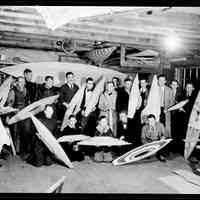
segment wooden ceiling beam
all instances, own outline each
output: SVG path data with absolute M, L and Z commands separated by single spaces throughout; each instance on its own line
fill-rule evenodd
M 42 22 L 45 23 L 43 17 L 37 12 L 33 13 L 35 14 L 29 13 L 20 12 L 12 11 L 6 11 L 0 7 L 0 13 L 1 17 L 5 16 L 3 17 L 18 18 L 23 19 L 28 21 L 32 20 L 34 21 L 38 21 L 42 23 Z
M 3 31 L 3 30 L 9 32 L 13 32 L 26 33 L 31 34 L 44 35 L 48 36 L 49 34 L 49 36 L 64 37 L 63 33 L 62 35 L 61 35 L 53 32 L 53 31 L 46 28 L 38 28 L 30 26 L 20 26 L 19 24 L 5 23 L 0 23 L 0 30 Z
M 83 24 L 67 24 L 67 25 L 60 27 L 59 30 L 63 30 L 64 31 L 70 29 L 79 29 L 84 31 L 86 30 L 89 32 L 97 32 L 106 33 L 111 33 L 115 34 L 115 33 L 128 36 L 133 35 L 136 37 L 141 37 L 141 33 L 142 32 L 138 32 L 126 29 L 124 30 L 119 27 L 117 28 L 110 28 L 109 26 L 105 26 L 103 27 L 96 25 L 98 26 Z M 37 29 L 35 28 L 37 28 L 40 30 L 50 30 L 44 25 L 33 23 L 26 22 L 17 18 L 13 18 L 12 20 L 5 18 L 7 19 L 2 19 L 0 16 L 0 22 L 1 24 L 5 24 L 13 26 L 29 27 Z M 143 35 L 142 37 L 146 37 L 154 39 L 157 39 L 162 36 L 158 34 L 144 33 L 142 33 Z
M 125 29 L 140 29 L 145 27 L 145 30 L 143 31 L 155 33 L 158 31 L 158 33 L 162 33 L 164 31 L 168 31 L 173 30 L 179 32 L 183 32 L 183 34 L 196 34 L 200 32 L 200 27 L 195 26 L 197 25 L 186 26 L 182 26 L 179 24 L 172 26 L 172 24 L 161 23 L 158 21 L 155 23 L 151 21 L 147 20 L 133 19 L 125 18 L 114 19 L 116 18 L 110 18 L 106 19 L 99 20 L 93 21 L 89 21 L 91 20 L 78 22 L 75 23 L 79 23 L 91 25 L 97 25 L 115 27 L 122 27 Z
M 55 39 L 53 40 L 48 40 L 48 38 L 39 39 L 37 38 L 30 38 L 29 35 L 20 36 L 12 35 L 13 36 L 7 35 L 3 35 L 1 38 L 1 40 L 12 42 L 18 42 L 18 43 L 22 41 L 23 42 L 29 43 L 30 47 L 33 45 L 34 46 L 38 46 L 38 44 L 42 44 L 45 43 L 44 49 L 46 46 L 50 49 L 55 49 L 56 47 L 60 49 L 62 48 L 58 46 L 57 47 L 56 42 L 59 41 Z M 89 51 L 93 47 L 94 41 L 90 41 L 90 43 L 84 43 L 80 41 L 80 42 L 77 40 L 78 43 L 77 48 L 80 51 Z M 44 45 L 39 45 L 39 49 L 41 49 L 43 46 Z M 23 46 L 23 44 L 20 44 L 20 46 Z M 89 44 L 92 47 L 88 47 Z
M 111 27 L 107 26 L 102 26 L 97 24 L 95 27 L 94 24 L 89 25 L 85 24 L 69 24 L 61 28 L 58 29 L 62 30 L 69 29 L 81 31 L 84 30 L 86 30 L 90 32 L 98 32 L 104 34 L 112 34 L 116 32 L 117 32 L 118 35 L 127 36 L 132 36 L 141 38 L 153 39 L 156 41 L 161 41 L 163 40 L 165 36 L 160 36 L 162 35 L 156 34 L 147 33 L 141 32 L 145 29 L 138 31 L 140 30 L 136 30 L 134 31 L 130 29 L 129 31 L 128 29 L 126 30 L 122 29 L 122 30 L 116 28 L 112 26 Z M 0 19 L 0 23 L 11 26 L 17 26 L 19 29 L 19 25 L 20 26 L 30 27 L 36 29 L 36 27 L 37 26 L 32 25 L 28 23 L 25 23 L 25 25 L 21 25 L 21 22 L 14 23 L 10 23 L 9 19 L 7 24 L 7 20 Z M 191 43 L 195 44 L 196 43 L 198 45 L 200 37 L 199 35 L 194 37 L 188 35 L 184 37 L 183 38 L 183 42 L 188 44 Z M 47 30 L 48 34 L 49 36 L 50 34 L 49 33 L 54 31 L 52 31 L 48 29 L 44 26 L 40 26 L 38 27 L 37 28 L 39 29 L 38 32 L 44 31 L 45 33 Z M 163 33 L 165 32 L 164 30 Z
M 133 26 L 129 26 L 122 24 L 116 24 L 118 25 L 112 23 L 104 25 L 103 25 L 99 23 L 83 22 L 85 23 L 77 23 L 65 25 L 65 27 L 77 27 L 89 29 L 90 28 L 94 28 L 100 31 L 104 30 L 117 31 L 120 33 L 122 32 L 122 33 L 126 32 L 130 34 L 141 35 L 142 33 L 145 37 L 145 35 L 148 37 L 158 37 L 162 38 L 168 36 L 170 33 L 170 29 L 166 27 L 165 28 L 161 28 L 157 26 L 143 26 L 142 24 L 138 24 Z M 192 39 L 200 39 L 200 35 L 199 34 L 200 30 L 199 28 L 199 32 L 195 32 L 184 30 L 186 31 L 177 31 L 177 29 L 175 30 L 177 34 L 177 35 L 181 37 L 181 38 Z
M 33 23 L 25 21 L 18 18 L 11 18 L 13 19 L 5 18 L 1 18 L 0 16 L 0 23 L 5 24 L 9 24 L 7 25 L 11 24 L 16 25 L 23 27 L 21 26 L 27 26 L 35 28 L 46 29 L 48 29 L 46 25 L 44 24 L 39 24 L 35 22 L 31 22 Z
M 31 34 L 32 33 L 27 34 L 27 33 L 12 32 L 4 31 L 0 31 L 0 36 L 5 37 L 3 36 L 8 37 L 6 36 L 15 38 L 17 37 L 22 38 L 20 37 L 25 38 L 27 38 L 35 40 L 45 40 L 54 41 L 63 40 L 63 37 L 58 37 L 47 35 Z
M 111 69 L 116 70 L 123 73 L 135 73 L 139 72 L 144 73 L 159 73 L 159 68 L 155 68 L 151 66 L 143 66 L 145 67 L 139 66 L 140 67 L 136 66 L 133 66 L 133 65 L 130 67 L 122 66 L 124 67 L 110 66 L 105 65 L 104 67 L 103 65 L 103 68 L 107 68 Z
M 77 27 L 85 29 L 97 29 L 97 31 L 108 31 L 108 30 L 112 31 L 116 31 L 119 33 L 133 34 L 132 31 L 137 36 L 136 34 L 141 35 L 141 31 L 143 35 L 147 34 L 148 37 L 161 37 L 169 33 L 171 28 L 165 27 L 154 26 L 147 24 L 145 26 L 140 22 L 141 23 L 136 23 L 130 24 L 130 20 L 128 20 L 128 24 L 126 23 L 119 23 L 120 19 L 118 19 L 112 23 L 108 22 L 105 24 L 106 23 L 92 22 L 85 22 L 87 21 L 80 23 L 73 23 L 60 27 L 64 29 L 67 27 L 70 28 Z M 46 25 L 45 25 L 44 21 L 41 21 L 23 18 L 12 17 L 2 16 L 0 13 L 0 22 L 3 23 L 8 23 L 17 24 L 21 26 L 23 25 L 28 26 L 47 29 Z M 183 30 L 174 29 L 174 31 L 176 31 L 180 37 L 200 39 L 200 37 L 198 33 L 200 32 L 200 28 L 198 32 L 193 32 L 189 30 L 181 29 Z
M 145 15 L 146 11 L 141 12 L 139 8 L 137 13 L 136 10 L 119 13 L 115 14 L 115 13 L 111 15 L 111 14 L 100 15 L 100 16 L 89 17 L 79 20 L 82 21 L 92 21 L 101 20 L 101 23 L 102 22 L 107 19 L 107 20 L 112 19 L 116 19 L 117 21 L 121 19 L 125 19 L 126 21 L 126 23 L 130 21 L 134 21 L 138 20 L 144 24 L 144 20 L 147 24 L 152 23 L 159 23 L 159 25 L 163 25 L 161 23 L 162 21 L 168 24 L 183 25 L 191 25 L 195 27 L 196 27 L 196 24 L 199 24 L 200 16 L 200 15 L 195 14 L 181 13 L 173 12 L 175 13 L 160 12 L 160 15 L 157 11 L 155 15 Z M 3 15 L 10 17 L 19 17 L 25 20 L 25 21 L 34 20 L 38 21 L 38 23 L 44 23 L 44 21 L 41 15 L 33 8 L 24 8 L 18 9 L 18 7 L 13 7 L 13 9 L 9 8 L 5 7 L 7 8 L 0 8 L 0 13 Z M 29 11 L 27 13 L 27 10 L 32 10 L 31 12 Z M 177 21 L 177 17 L 178 15 L 179 19 Z M 146 8 L 147 11 L 150 8 Z M 129 19 L 128 21 L 126 19 Z
M 160 7 L 160 12 L 156 11 L 154 11 L 156 9 L 152 8 L 150 8 L 146 7 L 148 8 L 138 9 L 134 8 L 129 11 L 118 12 L 114 12 L 111 16 L 111 14 L 105 14 L 91 17 L 87 17 L 80 20 L 81 21 L 90 20 L 94 20 L 110 18 L 117 19 L 127 18 L 134 21 L 138 19 L 147 21 L 158 22 L 160 23 L 163 19 L 164 22 L 169 22 L 173 24 L 174 22 L 179 25 L 185 25 L 183 24 L 189 25 L 193 24 L 194 26 L 198 23 L 200 19 L 200 15 L 195 14 L 191 13 L 177 12 L 169 12 L 171 11 L 163 12 L 161 11 L 162 7 L 161 9 Z M 16 17 L 20 17 L 28 20 L 30 19 L 39 20 L 43 21 L 43 20 L 42 16 L 38 13 L 36 9 L 25 7 L 27 8 L 12 6 L 1 6 L 0 10 L 1 12 L 0 13 L 4 14 L 7 16 Z M 149 15 L 145 14 L 149 9 L 153 10 L 154 13 L 155 14 Z
M 20 37 L 6 36 L 2 36 L 1 39 L 2 40 L 18 41 L 23 41 L 29 43 L 44 43 L 48 45 L 53 45 L 51 44 L 56 43 L 56 40 L 40 39 L 34 38 L 24 37 Z
M 29 34 L 35 35 L 33 34 L 38 34 L 44 37 L 49 37 L 49 35 L 59 38 L 59 40 L 67 38 L 73 38 L 79 40 L 79 39 L 91 41 L 96 41 L 94 40 L 101 41 L 105 41 L 117 44 L 117 45 L 124 44 L 130 47 L 138 48 L 140 49 L 144 49 L 148 48 L 156 50 L 160 49 L 162 47 L 156 41 L 143 38 L 134 38 L 132 35 L 131 37 L 114 35 L 110 34 L 104 34 L 96 32 L 85 32 L 81 30 L 73 30 L 63 31 L 59 30 L 55 31 L 50 34 L 48 32 L 31 28 L 21 28 L 17 26 L 6 26 L 0 25 L 0 29 L 3 30 L 8 31 L 12 31 L 14 35 L 16 32 L 23 33 L 27 38 Z M 195 41 L 188 41 L 186 44 L 185 48 L 189 48 L 187 46 L 191 49 L 199 48 L 199 42 Z
M 112 29 L 105 30 L 97 27 L 93 28 L 94 27 L 90 28 L 89 26 L 82 26 L 76 25 L 78 26 L 73 25 L 69 25 L 67 30 L 67 27 L 66 30 L 62 29 L 64 31 L 79 31 L 88 30 L 85 32 L 93 33 L 97 33 L 105 35 L 115 35 L 121 37 L 133 38 L 134 42 L 136 40 L 141 41 L 141 45 L 145 43 L 156 43 L 155 46 L 161 46 L 162 49 L 164 39 L 168 35 L 164 36 L 161 36 L 157 34 L 146 34 L 141 31 L 142 32 L 131 31 L 127 32 L 123 31 L 120 32 L 117 28 L 115 31 Z M 199 47 L 200 43 L 200 37 L 199 39 L 193 38 L 188 38 L 184 37 L 186 38 L 181 38 L 182 45 L 187 47 L 191 46 L 193 48 Z M 113 34 L 116 32 L 118 34 Z
M 141 26 L 141 23 L 144 27 L 148 26 L 157 27 L 163 28 L 174 29 L 178 31 L 185 30 L 197 32 L 199 32 L 200 28 L 196 25 L 199 24 L 200 19 L 199 21 L 195 23 L 191 22 L 190 24 L 178 23 L 174 21 L 169 21 L 166 17 L 165 21 L 160 19 L 159 17 L 152 19 L 148 17 L 129 16 L 117 16 L 119 17 L 111 16 L 106 16 L 107 15 L 91 20 L 80 20 L 80 22 L 90 22 L 104 24 L 114 24 L 124 26 L 134 27 L 135 26 Z
M 26 33 L 7 32 L 5 33 L 9 33 L 8 35 L 6 34 L 6 35 L 1 32 L 0 33 L 0 38 L 5 36 L 13 36 L 13 38 L 18 37 L 29 38 L 33 38 L 31 37 L 36 38 L 35 37 L 43 39 L 48 38 L 49 40 L 49 36 L 41 35 L 37 35 Z M 89 39 L 82 39 L 75 37 L 77 38 L 71 37 L 66 37 L 65 35 L 65 38 L 54 38 L 56 39 L 51 38 L 51 40 L 56 41 L 66 39 L 72 39 L 70 38 L 77 40 L 77 42 L 84 43 L 87 45 L 88 44 L 90 45 L 94 43 L 95 40 L 92 40 L 91 37 L 89 41 Z M 136 44 L 122 43 L 127 47 L 138 49 L 141 50 L 150 49 L 157 50 L 157 48 L 153 46 L 144 45 L 138 44 Z M 108 45 L 113 46 L 119 46 L 122 44 L 118 42 L 107 42 Z M 30 35 L 31 35 L 33 36 L 30 37 Z
M 2 30 L 14 32 L 19 32 L 28 34 L 33 33 L 31 34 L 51 35 L 59 37 L 68 38 L 72 38 L 81 39 L 103 41 L 113 42 L 126 44 L 130 44 L 130 45 L 134 44 L 143 46 L 150 46 L 159 48 L 159 44 L 158 43 L 155 39 L 141 38 L 130 36 L 122 36 L 117 34 L 109 33 L 100 33 L 95 31 L 93 32 L 84 31 L 79 29 L 75 30 L 67 30 L 65 31 L 58 29 L 56 31 L 52 31 L 45 29 L 38 29 L 31 27 L 21 27 L 17 25 L 13 24 L 4 24 L 0 23 L 0 30 Z
M 0 45 L 6 47 L 15 47 L 31 49 L 36 49 L 52 51 L 64 52 L 61 49 L 57 48 L 58 47 L 54 44 L 53 43 L 51 44 L 42 43 L 34 42 L 31 43 L 26 41 L 19 41 L 7 40 L 9 39 L 5 40 L 0 39 Z
M 79 26 L 79 27 L 84 29 L 86 28 L 90 29 L 89 28 L 93 29 L 94 28 L 98 30 L 99 31 L 104 31 L 108 30 L 118 32 L 124 34 L 124 33 L 133 34 L 132 31 L 134 31 L 135 36 L 141 35 L 140 31 L 146 37 L 145 33 L 146 34 L 148 34 L 147 37 L 162 37 L 160 36 L 162 33 L 166 33 L 167 29 L 169 30 L 169 28 L 149 27 L 149 25 L 145 26 L 145 30 L 143 27 L 141 30 L 141 22 L 136 24 L 131 24 L 133 25 L 132 27 L 134 28 L 130 28 L 130 24 L 123 23 L 123 24 L 118 24 L 121 19 L 117 19 L 114 23 L 115 24 L 117 21 L 118 25 L 112 25 L 113 23 L 109 23 L 109 20 L 106 25 L 103 25 L 99 23 L 83 22 L 83 24 L 70 24 L 63 27 L 75 27 Z M 0 14 L 0 19 L 2 23 L 12 23 L 20 25 L 20 26 L 23 25 L 41 28 L 47 29 L 47 28 L 44 22 L 36 20 L 28 20 L 24 18 L 9 17 L 3 16 L 2 18 Z M 180 36 L 184 37 L 187 39 L 194 38 L 198 39 L 200 38 L 199 34 L 189 31 L 186 35 L 186 31 L 179 30 L 179 32 Z M 126 26 L 127 28 L 120 28 L 119 30 L 120 25 L 122 26 Z M 129 20 L 125 20 L 129 23 L 131 21 Z
M 146 38 L 156 40 L 158 40 L 164 37 L 164 36 L 158 34 L 154 34 L 143 32 L 137 32 L 137 30 L 130 30 L 126 29 L 126 30 L 118 28 L 115 28 L 107 26 L 98 26 L 90 25 L 92 26 L 85 24 L 69 24 L 65 26 L 59 29 L 64 31 L 73 30 L 81 30 L 91 32 L 96 32 L 104 34 L 109 34 L 126 36 L 130 37 L 131 36 L 140 38 Z
M 38 15 L 38 13 L 36 9 L 32 7 L 27 6 L 23 7 L 25 6 L 2 6 L 0 7 L 1 9 L 2 10 L 6 12 L 22 13 L 30 14 L 34 15 Z
M 83 31 L 78 29 L 74 29 L 72 30 L 67 30 L 65 31 L 66 35 L 66 37 L 78 39 L 88 39 L 90 38 L 91 40 L 98 41 L 113 42 L 121 44 L 126 44 L 142 46 L 155 47 L 153 48 L 159 49 L 160 47 L 160 46 L 156 40 L 154 39 L 141 38 L 132 36 L 116 35 L 118 34 L 106 33 L 93 32 Z
M 149 10 L 148 7 L 146 11 L 139 12 L 141 11 L 134 12 L 136 11 L 130 12 L 118 13 L 111 15 L 115 18 L 121 18 L 126 17 L 134 19 L 137 18 L 141 18 L 153 21 L 162 21 L 175 23 L 180 24 L 191 24 L 195 25 L 195 24 L 199 23 L 200 17 L 200 15 L 199 14 L 191 13 L 187 13 L 183 11 L 182 12 L 174 11 L 170 10 L 172 11 L 157 11 L 153 9 L 149 9 L 152 10 L 152 14 L 147 14 L 148 9 Z

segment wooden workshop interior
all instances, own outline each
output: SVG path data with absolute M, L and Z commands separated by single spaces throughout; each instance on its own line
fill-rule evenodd
M 135 7 L 127 11 L 117 12 L 91 17 L 85 17 L 77 21 L 66 24 L 54 30 L 48 29 L 42 16 L 33 7 L 5 6 L 0 6 L 0 67 L 9 66 L 21 63 L 51 61 L 65 62 L 86 63 L 98 66 L 117 70 L 118 71 L 133 75 L 137 72 L 150 79 L 155 72 L 157 74 L 162 73 L 166 74 L 169 81 L 174 78 L 178 80 L 183 87 L 187 81 L 194 81 L 197 86 L 197 81 L 200 75 L 200 48 L 200 37 L 199 33 L 200 29 L 197 25 L 200 20 L 199 8 L 164 7 Z

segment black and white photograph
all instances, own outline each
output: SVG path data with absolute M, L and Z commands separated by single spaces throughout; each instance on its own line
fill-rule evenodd
M 23 193 L 102 194 L 200 194 L 200 39 L 200 7 L 166 6 L 86 6 L 6 5 L 0 5 L 0 193 Z

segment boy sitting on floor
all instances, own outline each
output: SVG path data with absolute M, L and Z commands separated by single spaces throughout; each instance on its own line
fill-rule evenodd
M 60 143 L 63 148 L 67 154 L 68 156 L 71 161 L 79 161 L 83 160 L 83 154 L 78 150 L 78 146 L 75 144 L 78 142 L 72 142 L 70 143 Z M 81 131 L 80 132 L 80 128 L 77 125 L 77 121 L 75 115 L 70 115 L 69 118 L 69 122 L 65 129 L 61 132 L 62 136 L 67 135 L 79 135 Z
M 143 126 L 142 131 L 142 137 L 141 135 L 142 142 L 143 144 L 150 143 L 154 141 L 160 140 L 161 139 L 165 139 L 165 128 L 163 124 L 159 122 L 156 122 L 156 120 L 155 115 L 151 114 L 147 116 L 148 121 L 147 121 L 146 125 Z M 165 155 L 168 153 L 166 152 L 167 150 L 165 146 L 164 148 L 158 151 L 156 155 L 157 158 L 162 162 L 166 162 Z
M 113 154 L 110 150 L 109 147 L 97 147 L 95 152 L 94 155 L 94 160 L 98 162 L 111 162 L 113 159 Z M 98 121 L 98 126 L 96 128 L 95 136 L 107 136 L 114 137 L 112 131 L 108 125 L 108 121 L 106 117 L 107 116 L 100 116 L 99 120 Z
M 123 110 L 125 111 L 121 111 L 119 114 L 119 117 L 117 129 L 117 138 L 122 139 L 128 142 L 132 142 L 130 138 L 130 137 L 132 133 L 132 129 L 131 131 L 128 125 L 128 120 L 127 111 Z
M 62 132 L 61 134 L 63 135 L 61 136 L 66 135 L 76 135 L 80 134 L 80 129 L 77 125 L 77 120 L 75 116 L 76 115 L 70 115 L 68 119 L 69 119 L 68 122 L 68 124 Z
M 27 162 L 37 167 L 39 167 L 43 165 L 47 165 L 48 166 L 52 164 L 53 164 L 53 157 L 52 153 L 51 153 L 43 142 L 43 141 L 40 140 L 37 135 L 34 135 L 33 142 L 33 151 L 31 155 L 28 159 Z M 54 110 L 52 106 L 53 105 L 47 105 L 44 110 L 41 114 L 39 119 L 48 129 L 54 136 L 54 137 L 58 138 L 59 132 L 57 125 L 57 122 L 55 118 L 53 118 Z
M 119 113 L 119 118 L 117 128 L 117 138 L 121 140 L 123 140 L 130 143 L 134 143 L 131 145 L 126 145 L 118 147 L 115 147 L 115 153 L 119 156 L 129 151 L 135 147 L 134 141 L 133 138 L 134 130 L 130 125 L 131 121 L 129 121 L 127 113 L 127 111 L 123 110 Z

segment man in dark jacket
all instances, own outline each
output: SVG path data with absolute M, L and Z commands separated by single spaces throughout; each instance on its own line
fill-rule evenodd
M 182 118 L 182 122 L 179 127 L 183 129 L 179 129 L 183 131 L 183 138 L 187 137 L 186 136 L 186 133 L 189 120 L 193 106 L 197 96 L 197 91 L 195 91 L 193 84 L 190 82 L 189 81 L 186 85 L 185 90 L 183 92 L 182 100 L 189 100 L 187 104 L 183 106 L 182 110 L 181 108 Z
M 70 160 L 73 161 L 79 161 L 83 160 L 84 157 L 82 153 L 78 150 L 77 141 L 73 142 L 63 143 L 61 143 L 61 145 L 67 154 Z M 69 118 L 69 123 L 67 127 L 61 132 L 62 136 L 67 135 L 79 135 L 81 133 L 80 128 L 77 124 L 77 121 L 75 115 L 70 115 Z
M 91 77 L 88 77 L 86 80 L 86 88 L 85 88 L 83 97 L 80 108 L 82 109 L 78 115 L 80 119 L 81 123 L 81 127 L 82 127 L 81 133 L 86 135 L 93 136 L 94 136 L 95 131 L 96 127 L 96 123 L 98 114 L 96 107 L 94 107 L 94 108 L 86 118 L 85 113 L 85 111 L 88 104 L 91 100 L 92 94 L 93 96 L 93 91 L 95 86 L 94 81 Z
M 119 114 L 118 128 L 117 131 L 117 138 L 122 139 L 128 142 L 133 142 L 131 136 L 134 134 L 132 133 L 131 135 L 131 131 L 128 125 L 128 120 L 127 111 L 121 111 Z
M 30 157 L 28 162 L 31 164 L 32 164 L 37 167 L 39 167 L 43 165 L 47 165 L 48 166 L 52 164 L 53 164 L 52 154 L 48 149 L 44 143 L 39 139 L 37 135 L 34 134 L 34 146 L 32 154 L 32 157 Z M 53 117 L 54 110 L 52 106 L 51 105 L 47 105 L 45 108 L 45 109 L 39 119 L 47 128 L 53 135 L 56 139 L 57 138 L 60 136 L 58 128 L 56 119 L 54 118 Z M 35 129 L 34 131 L 36 132 L 37 130 Z
M 23 160 L 24 159 L 28 158 L 29 155 L 31 150 L 32 139 L 31 124 L 31 120 L 29 119 L 27 119 L 16 123 L 12 126 L 13 130 L 12 132 L 13 134 L 13 139 L 15 144 L 16 150 L 16 152 L 20 154 Z M 10 91 L 8 95 L 7 101 L 7 105 L 18 109 L 20 110 L 30 104 L 30 96 L 25 86 L 25 81 L 24 77 L 18 77 L 16 86 L 12 89 Z
M 173 141 L 168 145 L 172 147 L 171 148 L 172 152 L 177 153 L 183 153 L 183 131 L 180 130 L 182 126 L 183 121 L 182 120 L 182 111 L 178 109 L 171 112 L 171 134 Z M 176 104 L 180 102 L 183 94 L 182 95 L 182 91 L 177 80 L 172 80 L 171 85 L 170 85 L 172 89 L 173 95 L 173 104 Z
M 55 86 L 54 88 L 54 80 L 53 76 L 46 76 L 45 79 L 45 83 L 40 86 L 37 91 L 36 100 L 40 100 L 40 99 L 56 95 L 58 94 L 58 90 Z
M 184 100 L 188 99 L 190 101 L 183 107 L 183 111 L 184 110 L 186 114 L 186 119 L 188 123 L 189 119 L 193 106 L 197 96 L 197 92 L 194 87 L 193 84 L 194 83 L 188 82 L 186 85 L 186 87 L 183 93 L 182 100 Z
M 192 82 L 188 82 L 186 85 L 183 95 L 183 100 L 189 99 L 188 100 L 190 101 L 184 106 L 183 107 L 182 111 L 183 109 L 182 115 L 183 119 L 182 122 L 182 126 L 180 126 L 180 130 L 182 130 L 184 134 L 183 137 L 183 138 L 187 138 L 186 137 L 188 126 L 189 121 L 192 110 L 198 93 L 195 89 Z M 198 153 L 199 155 L 199 151 L 196 149 L 195 148 L 191 155 L 189 159 L 190 161 L 195 160 L 197 159 L 195 158 L 199 158 Z
M 56 95 L 58 94 L 58 87 L 57 89 L 54 85 L 54 80 L 53 76 L 49 76 L 49 75 L 45 77 L 45 83 L 38 87 L 36 96 L 36 100 L 40 100 L 40 99 Z M 57 113 L 60 113 L 57 110 L 57 104 L 55 103 L 52 104 L 54 110 L 53 117 L 57 119 Z M 40 113 L 36 116 L 38 117 L 42 114 Z
M 32 81 L 32 70 L 28 69 L 26 69 L 24 70 L 25 86 L 30 96 L 30 103 L 33 103 L 36 99 L 37 84 L 33 82 Z
M 121 82 L 120 78 L 116 77 L 113 77 L 112 80 L 113 83 L 115 88 L 115 91 L 118 91 L 119 90 L 121 86 Z
M 79 88 L 74 82 L 74 76 L 73 72 L 67 72 L 66 75 L 67 82 L 60 88 L 59 106 L 60 110 L 60 119 L 62 120 L 64 116 L 66 109 L 67 109 L 70 102 L 75 94 L 78 90 Z
M 141 134 L 143 123 L 142 125 L 141 118 L 141 113 L 142 111 L 145 107 L 146 106 L 149 93 L 149 90 L 147 86 L 148 84 L 146 79 L 145 78 L 141 78 L 139 82 L 140 89 L 140 93 L 142 100 L 140 107 L 137 109 L 136 110 L 135 114 L 133 119 L 129 119 L 129 126 L 133 128 L 130 129 L 134 130 L 133 139 L 134 143 L 136 147 L 142 145 L 141 138 Z
M 128 79 L 128 78 L 124 80 L 124 87 L 118 89 L 118 93 L 116 103 L 116 109 L 119 114 L 122 110 L 124 110 L 128 111 L 128 106 L 129 96 L 131 89 L 132 83 L 131 79 Z
M 147 118 L 148 118 L 148 123 L 142 127 L 142 132 L 141 136 L 142 144 L 145 144 L 153 142 L 158 140 L 165 139 L 165 128 L 163 124 L 159 122 L 156 122 L 155 117 L 153 114 L 149 114 Z M 164 162 L 166 161 L 165 156 L 167 153 L 167 149 L 165 146 L 164 148 L 160 150 L 156 153 L 156 157 L 162 162 Z

